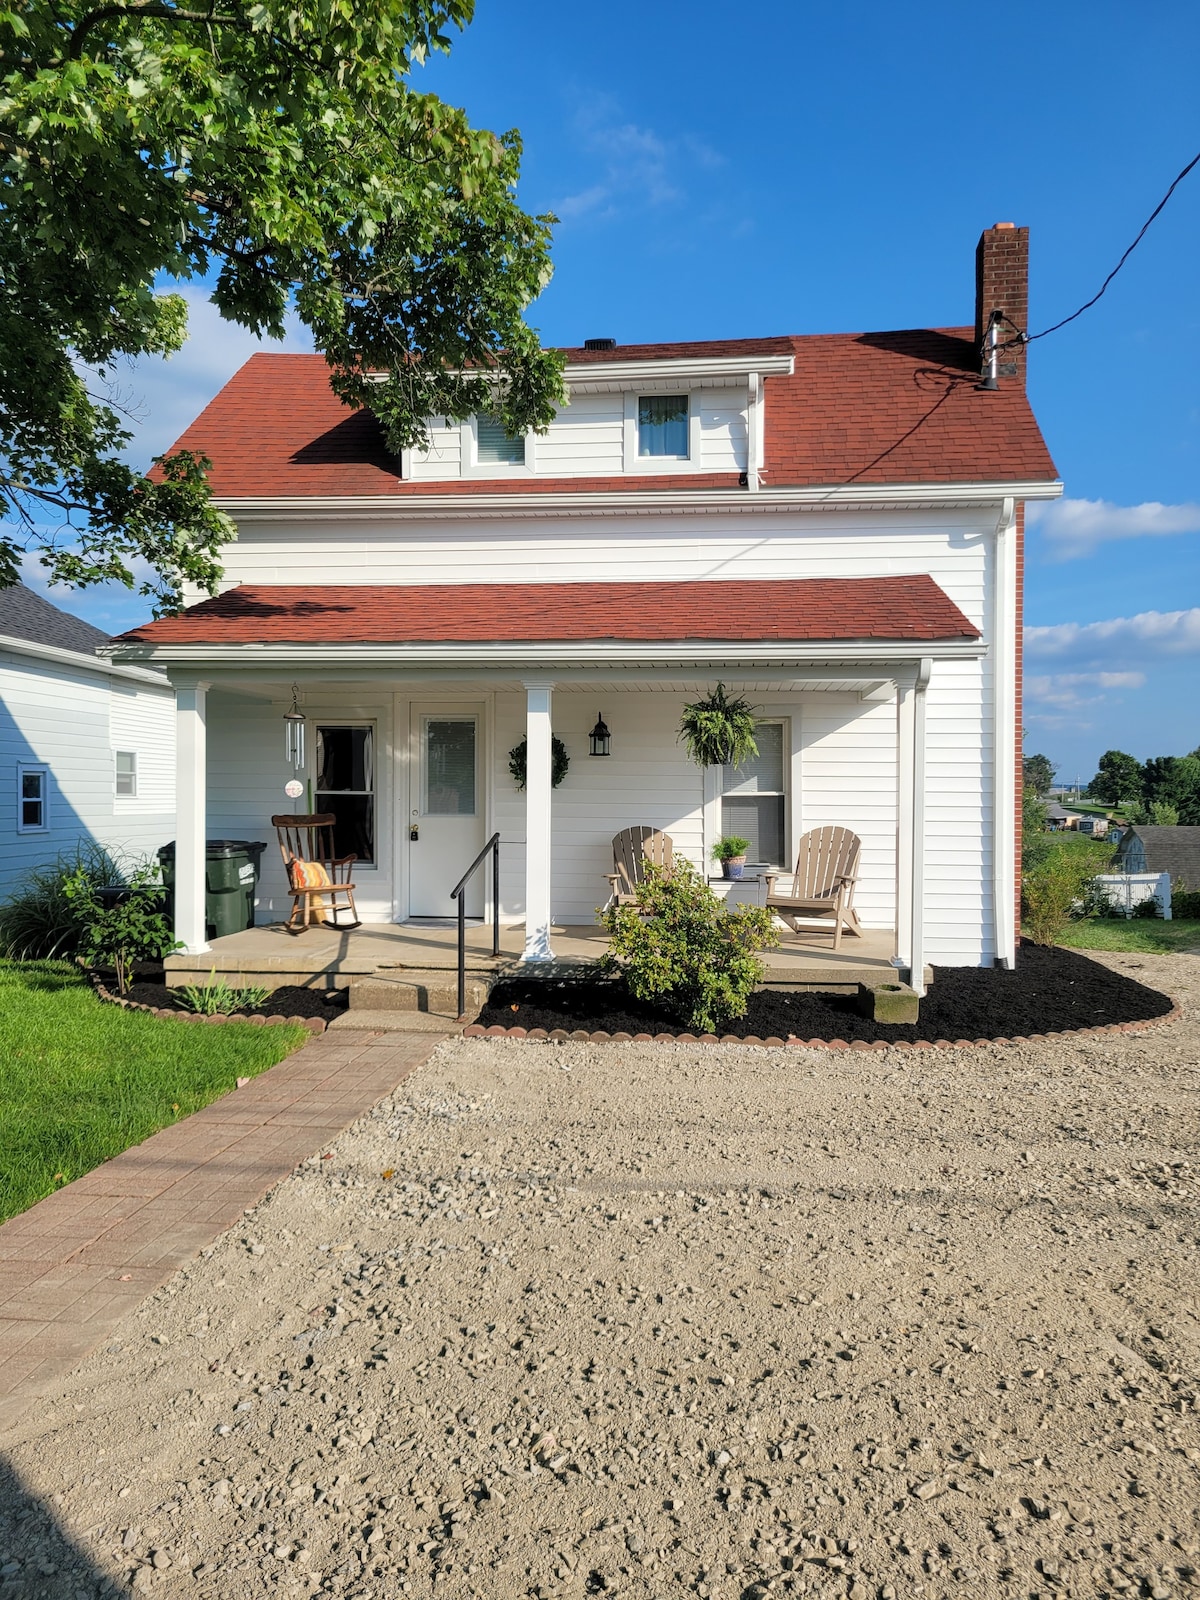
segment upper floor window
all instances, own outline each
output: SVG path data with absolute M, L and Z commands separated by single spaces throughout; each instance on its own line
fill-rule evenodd
M 19 831 L 45 831 L 48 827 L 48 770 L 44 767 L 17 765 L 17 806 Z
M 115 794 L 120 797 L 137 797 L 137 753 L 130 751 L 115 751 L 114 755 L 115 777 Z
M 495 416 L 481 413 L 476 416 L 476 460 L 478 466 L 499 465 L 524 466 L 526 458 L 524 437 L 507 435 L 501 421 Z
M 640 457 L 657 457 L 683 459 L 688 458 L 689 404 L 687 395 L 653 396 L 640 396 L 638 403 L 638 453 Z

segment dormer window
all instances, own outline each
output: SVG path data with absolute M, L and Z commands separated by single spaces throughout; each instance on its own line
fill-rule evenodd
M 526 461 L 525 437 L 508 435 L 498 417 L 481 413 L 475 417 L 476 447 L 476 461 L 478 466 L 524 466 Z
M 687 459 L 689 455 L 689 403 L 687 395 L 653 395 L 638 397 L 638 457 Z

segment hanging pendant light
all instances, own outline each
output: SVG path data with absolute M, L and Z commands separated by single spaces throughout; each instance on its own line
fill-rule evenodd
M 611 737 L 610 730 L 600 714 L 590 736 L 590 755 L 595 756 L 601 756 L 608 757 L 611 753 Z
M 305 718 L 298 705 L 298 687 L 294 683 L 291 688 L 292 702 L 290 709 L 284 714 L 285 734 L 285 757 L 298 773 L 305 767 Z

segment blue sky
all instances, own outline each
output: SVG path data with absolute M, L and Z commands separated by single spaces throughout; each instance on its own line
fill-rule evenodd
M 950 0 L 827 6 L 769 3 L 744 14 L 714 0 L 652 6 L 628 0 L 571 8 L 545 0 L 478 0 L 477 19 L 451 54 L 418 74 L 418 84 L 464 105 L 478 125 L 520 129 L 526 142 L 521 198 L 528 210 L 556 212 L 555 278 L 531 316 L 551 344 L 610 334 L 622 342 L 906 327 L 971 321 L 974 244 L 982 227 L 1007 219 L 1031 227 L 1031 323 L 1038 330 L 1091 296 L 1177 172 L 1200 148 L 1200 10 L 1186 0 L 1014 2 L 999 12 Z M 1031 528 L 1027 583 L 1029 748 L 1049 753 L 1064 777 L 1089 776 L 1101 751 L 1115 745 L 1142 757 L 1200 746 L 1200 460 L 1200 169 L 1196 169 L 1094 311 L 1030 349 L 1029 392 L 1070 497 Z M 128 377 L 145 403 L 137 456 L 164 448 L 254 346 L 240 331 L 222 326 L 196 289 L 193 341 L 173 362 L 140 364 Z M 143 614 L 135 600 L 98 593 L 54 598 L 112 630 Z

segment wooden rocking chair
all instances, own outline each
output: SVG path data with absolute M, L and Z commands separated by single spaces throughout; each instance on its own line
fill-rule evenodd
M 645 865 L 650 863 L 669 872 L 673 866 L 673 843 L 669 835 L 644 825 L 627 828 L 612 839 L 614 872 L 606 876 L 610 886 L 609 905 L 629 904 L 636 900 L 637 890 L 645 878 Z
M 350 868 L 357 859 L 356 854 L 337 858 L 333 853 L 333 828 L 336 817 L 331 813 L 285 814 L 272 816 L 271 821 L 276 830 L 293 904 L 287 927 L 289 932 L 297 934 L 316 924 L 348 929 L 360 926 L 354 899 L 355 884 L 350 880 Z M 353 921 L 344 924 L 339 921 L 340 914 L 347 909 Z
M 852 905 L 861 847 L 860 839 L 844 827 L 828 826 L 805 833 L 800 840 L 795 875 L 789 891 L 778 895 L 774 889 L 779 874 L 765 874 L 766 906 L 798 934 L 807 931 L 799 926 L 798 918 L 833 918 L 833 950 L 839 950 L 843 928 L 856 935 L 861 935 L 861 926 Z

